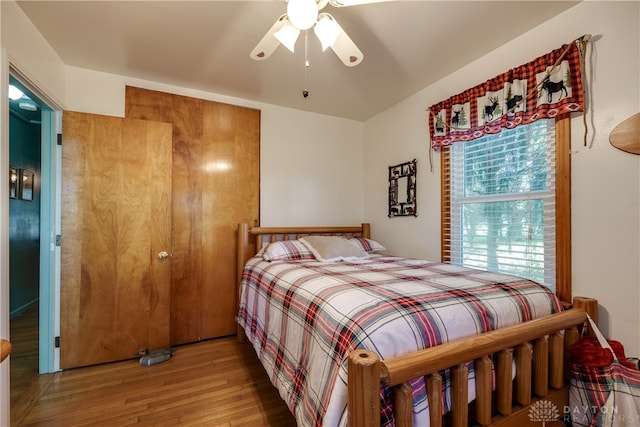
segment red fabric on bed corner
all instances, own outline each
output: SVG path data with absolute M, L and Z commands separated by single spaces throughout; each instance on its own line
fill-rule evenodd
M 613 362 L 613 355 L 609 350 L 601 346 L 596 337 L 588 336 L 580 338 L 577 342 L 571 345 L 569 349 L 573 363 L 583 366 L 604 367 L 611 365 Z M 618 341 L 612 340 L 607 340 L 621 364 L 634 369 L 635 365 L 631 362 L 626 360 L 623 344 Z

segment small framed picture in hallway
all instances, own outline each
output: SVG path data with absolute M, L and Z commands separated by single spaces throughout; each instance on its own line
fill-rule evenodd
M 18 175 L 18 168 L 14 167 L 15 166 L 10 166 L 9 169 L 9 197 L 13 199 L 14 199 L 18 197 L 18 182 L 19 184 Z
M 22 169 L 20 175 L 21 175 L 20 190 L 19 188 L 20 199 L 23 200 L 32 201 L 34 196 L 34 172 L 26 169 Z

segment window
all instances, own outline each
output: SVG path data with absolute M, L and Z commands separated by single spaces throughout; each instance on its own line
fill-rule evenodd
M 561 299 L 570 295 L 570 249 L 569 140 L 568 119 L 547 119 L 520 126 L 474 140 L 456 143 L 443 150 L 442 161 L 443 208 L 442 215 L 442 261 L 525 277 L 543 283 L 555 290 Z

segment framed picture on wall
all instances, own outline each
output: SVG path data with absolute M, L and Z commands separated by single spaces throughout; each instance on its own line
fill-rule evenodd
M 10 165 L 9 170 L 9 197 L 13 199 L 18 198 L 19 187 L 18 172 L 18 168 Z
M 32 201 L 34 194 L 34 172 L 26 169 L 22 169 L 20 174 L 21 178 L 20 190 L 19 191 L 20 195 L 20 199 L 23 200 Z
M 389 166 L 389 204 L 388 217 L 409 216 L 417 216 L 416 184 L 417 164 L 417 159 L 411 161 L 392 166 Z

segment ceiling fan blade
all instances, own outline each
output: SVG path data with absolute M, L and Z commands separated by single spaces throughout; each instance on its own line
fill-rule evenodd
M 392 1 L 394 0 L 328 0 L 328 1 L 331 6 L 338 7 L 342 7 L 360 5 L 372 3 L 385 2 Z
M 250 53 L 250 58 L 260 61 L 269 58 L 271 55 L 280 44 L 279 40 L 275 36 L 274 34 L 287 24 L 286 14 L 283 14 L 278 18 L 274 24 L 266 33 Z
M 363 59 L 363 54 L 338 23 L 335 23 L 340 27 L 340 31 L 335 41 L 331 47 L 335 53 L 346 66 L 351 67 L 358 65 Z

